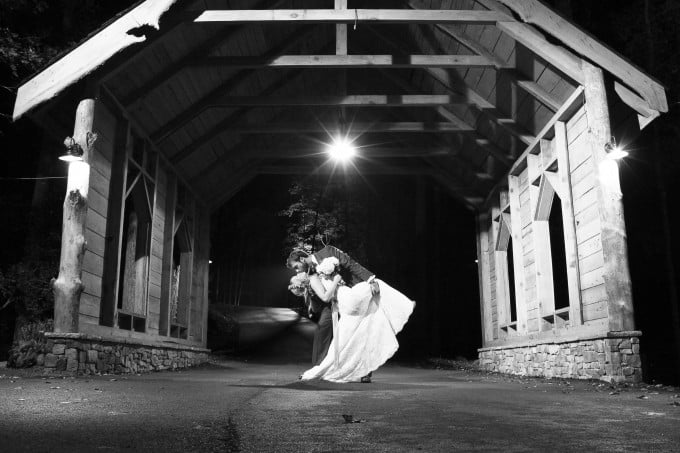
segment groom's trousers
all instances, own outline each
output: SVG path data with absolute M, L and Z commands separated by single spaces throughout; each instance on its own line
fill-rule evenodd
M 333 337 L 332 320 L 332 312 L 330 306 L 325 305 L 323 308 L 319 316 L 316 330 L 314 335 L 312 357 L 312 361 L 313 365 L 317 365 L 321 363 L 326 356 Z

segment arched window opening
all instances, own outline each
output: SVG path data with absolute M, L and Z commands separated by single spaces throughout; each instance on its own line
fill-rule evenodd
M 553 273 L 553 287 L 555 308 L 556 312 L 562 309 L 568 309 L 569 305 L 569 293 L 566 260 L 566 253 L 562 211 L 561 204 L 559 197 L 555 195 L 548 221 L 550 237 L 550 242 L 551 258 Z

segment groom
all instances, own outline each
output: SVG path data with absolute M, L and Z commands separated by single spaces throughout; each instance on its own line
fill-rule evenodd
M 373 295 L 377 296 L 380 292 L 379 284 L 375 279 L 375 275 L 356 262 L 348 255 L 334 246 L 326 246 L 317 252 L 310 255 L 300 250 L 295 250 L 290 253 L 286 263 L 288 268 L 295 270 L 297 273 L 312 270 L 324 259 L 330 257 L 336 257 L 339 262 L 339 272 L 345 282 L 351 287 L 362 281 L 369 282 Z M 312 360 L 314 365 L 318 365 L 326 356 L 332 340 L 332 316 L 329 304 L 323 304 L 319 315 L 319 319 L 314 337 Z M 362 378 L 362 382 L 371 382 L 370 375 Z

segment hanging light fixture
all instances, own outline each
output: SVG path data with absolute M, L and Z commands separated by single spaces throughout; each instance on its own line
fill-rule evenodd
M 614 137 L 613 136 L 609 142 L 605 144 L 605 150 L 609 159 L 615 160 L 619 160 L 626 157 L 630 154 L 622 148 L 623 147 L 618 146 Z
M 335 160 L 342 163 L 350 161 L 356 154 L 356 148 L 350 140 L 345 137 L 336 137 L 328 147 L 328 152 L 331 157 Z
M 83 151 L 80 145 L 71 137 L 67 137 L 64 141 L 64 145 L 66 150 L 63 154 L 59 156 L 59 159 L 63 161 L 68 162 L 82 161 Z

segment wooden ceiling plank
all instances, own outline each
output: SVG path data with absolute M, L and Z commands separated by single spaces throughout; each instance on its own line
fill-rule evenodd
M 186 68 L 187 63 L 193 61 L 198 57 L 208 54 L 220 46 L 221 44 L 242 32 L 246 27 L 229 28 L 222 32 L 218 32 L 202 42 L 197 44 L 194 50 L 166 67 L 160 72 L 154 76 L 144 84 L 133 91 L 121 100 L 123 104 L 127 108 L 135 105 L 139 102 L 149 93 L 161 86 L 162 86 L 176 74 Z M 260 2 L 260 6 L 267 8 L 271 8 L 285 3 L 285 0 L 271 0 Z M 128 64 L 123 66 L 130 67 Z
M 526 143 L 531 142 L 532 136 L 524 132 L 522 127 L 509 118 L 504 118 L 502 122 L 499 117 L 503 116 L 492 103 L 480 95 L 465 83 L 464 94 L 469 104 L 473 105 L 481 110 L 489 119 L 497 124 L 511 134 Z M 427 72 L 440 83 L 450 92 L 454 92 L 460 87 L 450 87 L 447 82 L 448 76 L 443 69 L 431 68 L 426 68 Z M 399 45 L 388 37 L 372 28 L 370 29 L 373 33 L 394 48 L 399 48 Z M 419 11 L 412 8 L 411 11 Z M 413 8 L 412 3 L 408 4 Z
M 481 136 L 475 128 L 474 134 L 475 136 L 475 144 L 479 146 L 490 153 L 496 158 L 501 161 L 504 165 L 509 167 L 512 163 L 512 159 L 489 140 Z M 470 125 L 452 112 L 451 112 L 442 106 L 436 108 L 437 113 L 443 118 L 453 124 L 461 125 Z M 387 72 L 386 73 L 387 77 L 391 78 L 396 83 L 406 90 L 410 90 L 411 88 L 407 82 Z
M 402 9 L 271 9 L 267 10 L 206 10 L 193 22 L 226 22 L 230 23 L 275 22 L 333 23 L 343 23 L 347 24 L 362 23 L 423 23 L 494 24 L 499 21 L 513 21 L 512 17 L 501 12 L 480 10 L 432 10 L 410 11 Z
M 238 109 L 238 110 L 212 126 L 209 130 L 199 137 L 195 139 L 191 144 L 178 152 L 171 159 L 172 162 L 177 163 L 188 157 L 217 136 L 220 135 L 223 130 L 245 114 L 247 109 Z M 293 70 L 285 76 L 277 79 L 263 91 L 260 95 L 265 96 L 272 94 L 301 75 L 304 72 L 301 70 Z
M 255 69 L 247 69 L 249 70 L 240 71 L 212 90 L 203 96 L 197 101 L 159 129 L 153 132 L 150 136 L 156 143 L 164 140 L 201 113 L 205 109 L 209 108 L 214 99 L 237 86 L 255 73 Z M 301 31 L 299 30 L 289 35 L 286 39 L 282 41 L 282 45 L 276 47 L 269 53 L 272 55 L 288 51 L 295 47 L 300 43 L 308 39 L 313 32 L 312 28 Z M 234 112 L 234 118 L 238 118 L 243 112 L 238 113 Z

